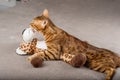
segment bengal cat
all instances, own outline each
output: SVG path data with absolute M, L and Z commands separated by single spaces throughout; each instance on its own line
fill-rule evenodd
M 40 63 L 37 61 L 39 61 L 38 59 L 42 57 L 43 58 L 44 56 L 44 59 L 51 60 L 55 59 L 55 60 L 59 59 L 64 60 L 64 61 L 73 65 L 79 64 L 77 63 L 74 64 L 74 61 L 78 60 L 76 59 L 72 59 L 76 56 L 77 58 L 77 55 L 82 54 L 82 58 L 84 58 L 84 60 L 86 55 L 86 59 L 87 58 L 86 63 L 84 61 L 80 63 L 84 64 L 85 63 L 85 66 L 93 70 L 94 70 L 105 73 L 105 80 L 111 80 L 113 75 L 114 75 L 115 71 L 116 68 L 120 66 L 120 57 L 118 55 L 111 51 L 106 49 L 96 47 L 84 41 L 80 40 L 69 34 L 63 30 L 59 28 L 55 25 L 53 24 L 48 15 L 48 11 L 49 10 L 45 9 L 42 14 L 42 15 L 35 17 L 30 23 L 31 27 L 40 33 L 42 33 L 44 37 L 46 45 L 47 45 L 47 49 L 43 50 L 42 50 L 38 53 L 28 57 L 33 59 L 31 61 L 33 65 Z M 78 59 L 79 61 L 79 57 L 78 55 Z M 64 58 L 67 57 L 69 58 Z

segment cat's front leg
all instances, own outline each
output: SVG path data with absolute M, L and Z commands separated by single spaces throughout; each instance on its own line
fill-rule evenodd
M 40 67 L 42 64 L 43 60 L 55 60 L 59 59 L 59 55 L 57 54 L 57 50 L 52 50 L 42 49 L 36 48 L 35 53 L 27 58 L 31 63 L 34 67 Z
M 86 61 L 86 56 L 83 54 L 82 53 L 74 55 L 72 54 L 68 54 L 66 53 L 62 55 L 61 54 L 60 58 L 67 63 L 68 63 L 73 66 L 76 67 L 80 67 L 84 65 Z

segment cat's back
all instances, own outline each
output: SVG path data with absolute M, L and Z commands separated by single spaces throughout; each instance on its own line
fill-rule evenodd
M 103 48 L 99 48 L 92 45 L 89 45 L 88 49 L 86 51 L 86 55 L 88 59 L 90 62 L 94 60 L 100 62 L 102 64 L 103 63 L 104 64 L 109 64 L 114 63 L 114 66 L 118 66 L 120 64 L 118 64 L 120 60 L 119 57 L 119 55 L 118 55 L 114 52 L 110 50 Z M 106 62 L 107 62 L 108 63 L 106 63 Z

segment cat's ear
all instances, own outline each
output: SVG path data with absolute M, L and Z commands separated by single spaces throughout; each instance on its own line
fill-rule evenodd
M 47 26 L 48 21 L 46 20 L 42 20 L 41 23 L 42 28 L 45 28 L 46 24 Z
M 49 17 L 48 12 L 47 8 L 46 10 L 45 8 L 42 14 L 43 16 L 48 17 Z

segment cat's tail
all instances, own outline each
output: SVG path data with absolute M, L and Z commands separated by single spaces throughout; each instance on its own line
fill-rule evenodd
M 118 65 L 120 68 L 120 56 L 119 59 L 119 65 Z
M 117 57 L 117 67 L 120 67 L 120 57 Z

